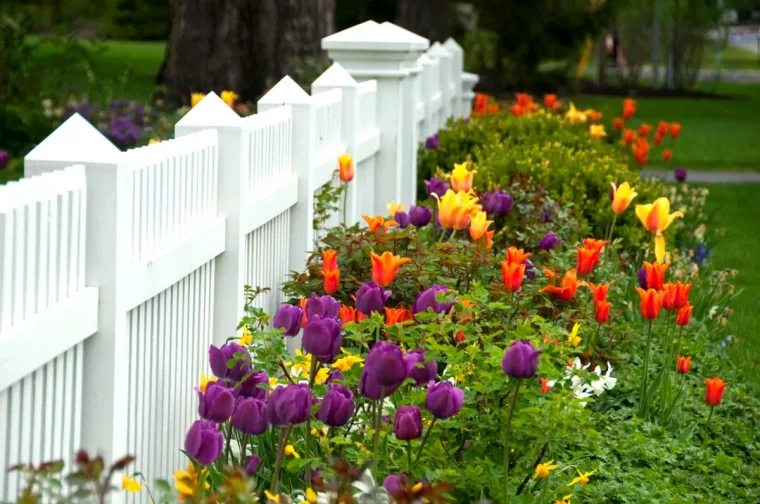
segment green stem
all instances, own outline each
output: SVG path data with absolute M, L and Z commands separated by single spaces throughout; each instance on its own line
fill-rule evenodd
M 619 214 L 615 213 L 613 219 L 607 238 L 608 244 L 608 248 L 607 255 L 609 255 L 612 248 L 611 243 L 613 232 L 616 222 L 618 215 Z
M 311 409 L 310 409 L 306 424 L 305 443 L 305 458 L 310 461 L 310 454 L 309 449 L 311 433 Z M 317 368 L 319 363 L 313 354 L 312 357 L 308 388 L 311 396 L 316 376 Z M 306 472 L 307 487 L 311 487 L 311 465 Z
M 680 350 L 680 344 L 684 328 L 684 326 L 680 326 L 679 334 L 676 340 L 675 351 L 674 357 L 675 355 L 676 359 L 678 355 Z
M 715 408 L 714 407 L 710 407 L 710 409 L 709 413 L 707 417 L 706 423 L 706 427 L 709 426 L 712 415 Z
M 446 241 L 450 242 L 453 241 L 453 240 L 455 236 L 457 231 L 456 229 L 452 229 L 452 232 L 448 240 Z
M 644 366 L 642 384 L 640 398 L 640 405 L 642 416 L 646 416 L 646 391 L 648 374 L 649 356 L 651 346 L 652 328 L 653 322 L 650 318 L 645 352 L 644 361 Z
M 228 422 L 227 425 L 226 446 L 225 451 L 225 464 L 232 464 L 231 457 L 231 445 L 232 429 L 231 422 Z
M 438 240 L 440 242 L 442 242 L 444 240 L 447 230 L 444 226 L 442 229 L 442 232 Z
M 385 393 L 386 387 L 382 386 L 381 389 L 381 398 L 377 403 L 377 409 L 375 417 L 375 430 L 373 444 L 373 457 L 375 466 L 376 468 L 378 464 L 379 454 L 379 442 L 381 426 L 382 412 L 382 405 Z
M 599 344 L 598 337 L 601 326 L 601 323 L 599 323 L 596 330 L 594 337 L 594 343 L 598 345 L 598 346 L 602 346 Z
M 343 199 L 343 224 L 344 228 L 346 226 L 347 216 L 347 201 L 348 183 L 344 184 Z
M 419 462 L 419 460 L 423 452 L 423 450 L 426 444 L 430 434 L 434 426 L 437 421 L 437 418 L 434 418 L 429 427 L 424 437 L 423 438 L 417 454 L 416 461 Z
M 510 315 L 507 325 L 506 330 L 507 332 L 511 326 L 511 323 L 514 317 L 517 313 L 519 311 L 520 303 L 520 298 L 518 295 L 516 303 L 515 308 Z M 510 305 L 511 305 L 515 296 L 515 292 L 514 291 L 510 291 Z
M 281 429 L 281 436 L 276 456 L 275 465 L 272 481 L 272 490 L 273 494 L 278 495 L 279 491 L 279 475 L 281 467 L 284 450 L 292 428 L 292 426 L 290 425 Z
M 412 474 L 412 444 L 411 440 L 407 440 L 407 453 L 408 471 L 408 475 L 411 480 Z
M 504 493 L 504 503 L 506 504 L 510 501 L 508 488 L 509 478 L 509 445 L 511 426 L 514 411 L 518 396 L 519 389 L 521 381 L 518 379 L 508 414 L 505 431 L 504 454 L 504 471 L 505 475 L 504 486 L 505 484 Z

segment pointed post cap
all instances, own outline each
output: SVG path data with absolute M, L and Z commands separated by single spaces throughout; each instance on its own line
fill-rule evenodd
M 390 37 L 396 40 L 408 42 L 410 45 L 409 50 L 416 51 L 424 51 L 429 47 L 430 43 L 428 39 L 393 23 L 386 21 L 380 25 Z
M 321 44 L 323 49 L 330 51 L 373 51 L 392 52 L 396 51 L 405 52 L 413 50 L 424 50 L 429 43 L 426 39 L 398 27 L 389 29 L 386 23 L 379 24 L 373 20 L 369 20 L 331 35 L 322 39 Z
M 463 53 L 463 49 L 460 44 L 457 43 L 456 40 L 451 37 L 450 37 L 444 42 L 443 46 L 453 52 L 456 52 Z
M 451 58 L 452 54 L 443 45 L 436 41 L 435 43 L 431 45 L 427 53 L 430 56 L 436 58 Z
M 177 126 L 184 127 L 214 127 L 237 126 L 241 119 L 238 114 L 233 111 L 231 107 L 224 102 L 214 91 L 209 93 L 184 116 L 177 122 Z
M 352 87 L 358 85 L 357 81 L 353 78 L 343 66 L 336 62 L 335 62 L 312 83 L 312 90 L 317 87 L 321 88 L 338 87 Z
M 311 98 L 309 94 L 300 87 L 293 79 L 286 75 L 258 101 L 259 111 L 263 104 L 267 109 L 272 108 L 277 106 L 290 105 L 307 104 L 311 102 Z
M 78 113 L 75 113 L 25 156 L 25 160 L 32 161 L 70 162 L 93 163 L 115 161 L 122 152 L 91 124 Z

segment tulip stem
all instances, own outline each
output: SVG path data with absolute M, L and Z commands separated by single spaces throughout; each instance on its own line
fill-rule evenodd
M 305 458 L 310 461 L 310 451 L 309 449 L 311 432 L 311 403 L 309 406 L 309 412 L 306 423 L 305 444 Z M 315 356 L 312 355 L 308 388 L 310 397 L 312 392 L 317 372 L 317 368 L 319 363 Z M 311 487 L 311 467 L 310 465 L 306 472 L 306 479 L 307 487 Z
M 348 184 L 344 182 L 343 193 L 343 210 L 342 214 L 343 220 L 343 224 L 344 228 L 346 226 L 347 216 L 347 200 Z
M 611 224 L 609 233 L 608 234 L 607 240 L 611 245 L 612 235 L 613 237 L 613 232 L 616 222 L 618 215 L 619 214 L 615 213 L 613 220 Z M 607 250 L 608 257 L 612 248 L 610 244 Z
M 408 470 L 410 479 L 411 479 L 412 473 L 412 445 L 411 440 L 407 440 L 407 454 Z
M 375 416 L 375 430 L 373 444 L 373 455 L 375 467 L 379 466 L 378 465 L 379 451 L 379 440 L 381 427 L 382 411 L 382 407 L 383 399 L 385 395 L 386 387 L 382 385 L 381 389 L 380 400 L 377 401 L 377 410 Z
M 438 241 L 441 242 L 444 240 L 447 229 L 444 227 L 443 226 L 442 232 L 440 236 Z
M 652 330 L 653 320 L 649 319 L 648 333 L 644 358 L 644 364 L 642 384 L 640 398 L 640 405 L 642 416 L 646 415 L 647 406 L 646 399 L 646 392 L 648 373 L 649 356 L 651 344 Z
M 515 407 L 517 401 L 521 380 L 518 378 L 515 388 L 513 397 L 509 409 L 505 431 L 504 454 L 504 467 L 505 477 L 504 486 L 505 484 L 504 493 L 504 502 L 505 504 L 510 501 L 508 488 L 510 467 L 509 466 L 509 444 L 511 429 L 511 424 Z
M 292 429 L 291 425 L 290 425 L 280 430 L 280 440 L 276 454 L 275 467 L 272 480 L 272 491 L 276 496 L 279 492 L 279 475 L 284 451 L 289 436 Z
M 231 457 L 231 447 L 232 427 L 231 422 L 227 422 L 227 427 L 226 445 L 225 452 L 225 460 L 226 464 L 232 464 Z
M 708 427 L 709 426 L 712 415 L 715 408 L 714 407 L 710 407 L 710 410 L 706 420 L 706 427 Z
M 451 235 L 447 241 L 449 242 L 453 241 L 454 238 L 456 234 L 457 229 L 452 229 Z
M 416 461 L 420 461 L 419 460 L 421 456 L 425 445 L 434 426 L 437 421 L 437 418 L 434 418 L 431 423 L 425 435 L 422 440 L 420 447 L 417 454 Z

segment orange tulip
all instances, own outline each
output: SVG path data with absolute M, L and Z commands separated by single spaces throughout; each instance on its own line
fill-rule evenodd
M 476 241 L 483 237 L 487 231 L 488 228 L 493 221 L 486 220 L 487 218 L 486 212 L 482 211 L 477 211 L 471 218 L 470 227 L 469 229 L 470 235 L 473 241 Z
M 687 374 L 690 370 L 691 356 L 686 357 L 678 356 L 677 359 L 677 372 L 681 374 Z
M 600 324 L 606 323 L 609 319 L 611 304 L 612 303 L 608 301 L 603 299 L 595 302 L 596 309 L 595 314 L 595 320 Z
M 322 258 L 323 262 L 322 267 L 323 270 L 329 270 L 338 268 L 337 263 L 337 251 L 332 249 L 328 249 L 322 252 Z
M 646 138 L 641 137 L 636 140 L 633 150 L 634 157 L 639 165 L 643 167 L 646 165 L 648 157 L 650 150 L 650 146 Z
M 636 133 L 634 130 L 630 129 L 625 129 L 623 132 L 623 139 L 625 144 L 628 145 L 632 144 L 636 138 Z
M 672 150 L 669 148 L 668 148 L 663 151 L 662 155 L 665 162 L 669 162 L 672 157 Z
M 713 378 L 709 378 L 705 379 L 706 387 L 705 401 L 710 407 L 714 407 L 720 404 L 723 398 L 724 390 L 727 385 L 728 384 L 720 379 L 720 378 L 717 377 Z
M 670 262 L 662 264 L 657 261 L 650 263 L 644 260 L 644 265 L 647 272 L 647 288 L 649 289 L 662 290 L 666 270 L 670 267 Z
M 611 205 L 613 212 L 619 215 L 625 212 L 625 211 L 633 200 L 638 194 L 636 193 L 634 188 L 630 186 L 628 182 L 624 182 L 618 186 L 611 182 L 613 193 L 613 200 Z
M 411 258 L 402 258 L 397 255 L 393 255 L 390 251 L 386 251 L 381 256 L 371 252 L 371 258 L 373 270 L 372 273 L 373 281 L 379 285 L 386 287 L 392 283 L 400 266 L 410 262 Z
M 587 111 L 587 114 L 590 120 L 593 122 L 599 121 L 603 116 L 604 115 L 600 112 L 592 109 Z
M 675 307 L 679 309 L 689 304 L 689 296 L 692 285 L 691 283 L 684 284 L 677 280 L 675 287 Z
M 354 179 L 355 173 L 355 168 L 353 160 L 351 156 L 345 153 L 338 158 L 339 168 L 339 177 L 342 182 L 346 183 L 350 182 Z
M 485 235 L 485 248 L 489 250 L 492 246 L 492 242 L 495 231 L 496 230 L 491 230 L 493 231 L 486 231 Z
M 385 307 L 385 311 L 386 319 L 385 321 L 386 325 L 391 326 L 399 324 L 403 324 L 408 321 L 412 321 L 413 317 L 412 313 L 408 309 L 402 308 L 391 308 Z
M 586 238 L 582 241 L 584 241 L 584 247 L 601 252 L 602 248 L 609 242 L 606 240 L 600 240 L 592 238 Z
M 640 137 L 647 137 L 651 131 L 652 127 L 647 123 L 642 123 L 639 129 L 638 133 Z
M 639 294 L 641 299 L 640 308 L 643 317 L 648 320 L 653 320 L 659 317 L 662 306 L 662 300 L 664 293 L 651 289 L 645 290 L 639 287 L 635 288 Z
M 455 338 L 456 342 L 459 343 L 464 342 L 466 338 L 465 334 L 463 330 L 459 330 Z
M 663 121 L 659 121 L 657 129 L 657 134 L 658 134 L 664 137 L 668 132 L 669 126 L 667 122 Z
M 507 261 L 501 261 L 502 273 L 502 279 L 503 283 L 510 291 L 514 292 L 520 289 L 525 273 L 525 264 L 519 263 L 511 263 Z
M 507 250 L 507 263 L 512 264 L 522 264 L 533 254 L 529 253 L 525 253 L 523 249 L 518 249 L 514 247 L 509 247 Z
M 543 273 L 551 280 L 552 279 L 556 276 L 556 273 L 554 271 L 547 269 L 542 269 Z
M 563 276 L 561 287 L 558 287 L 553 285 L 549 285 L 541 289 L 541 292 L 546 292 L 563 301 L 568 301 L 572 299 L 576 292 L 579 285 L 583 285 L 586 283 L 577 281 L 576 269 L 571 269 Z
M 527 93 L 523 93 L 517 92 L 519 93 L 515 93 L 515 98 L 517 103 L 522 106 L 528 108 L 533 101 L 533 100 L 532 96 Z
M 539 380 L 541 387 L 541 391 L 540 389 L 541 394 L 545 394 L 553 387 L 548 384 L 548 380 L 544 377 L 540 377 Z
M 601 248 L 594 245 L 590 247 L 586 246 L 577 248 L 577 273 L 583 275 L 590 273 L 598 262 L 600 254 Z
M 660 135 L 658 131 L 654 136 L 653 139 L 655 144 L 659 146 L 662 142 L 663 138 L 663 135 Z
M 305 327 L 305 326 L 308 321 L 308 317 L 306 313 L 306 308 L 307 298 L 303 297 L 301 297 L 299 301 L 300 307 L 302 311 L 303 315 L 302 314 L 301 328 Z
M 675 139 L 679 136 L 681 129 L 681 124 L 679 123 L 671 123 L 670 126 L 670 136 Z
M 340 319 L 343 324 L 351 322 L 358 322 L 367 318 L 367 316 L 363 314 L 354 308 L 346 305 L 342 305 L 339 310 L 339 315 Z
M 327 294 L 333 295 L 338 291 L 340 283 L 340 268 L 333 268 L 335 269 L 323 270 L 324 282 L 324 289 Z
M 517 103 L 510 105 L 510 111 L 514 117 L 519 117 L 523 115 L 524 113 L 524 107 L 520 105 Z
M 393 220 L 385 220 L 382 216 L 378 215 L 371 217 L 365 214 L 363 217 L 367 223 L 370 231 L 374 232 L 381 227 L 383 228 L 383 232 L 386 233 L 390 227 L 398 226 L 398 223 Z
M 546 108 L 551 109 L 558 107 L 559 103 L 558 99 L 556 94 L 545 94 L 544 97 L 544 103 L 546 107 Z
M 592 289 L 593 295 L 593 301 L 596 302 L 606 300 L 609 288 L 610 288 L 610 284 L 598 284 L 596 285 L 592 283 L 587 283 L 588 287 Z
M 679 309 L 676 316 L 676 324 L 680 326 L 685 326 L 689 324 L 691 315 L 693 310 L 693 305 L 688 304 L 683 307 Z
M 622 130 L 624 126 L 624 122 L 622 118 L 617 117 L 613 119 L 613 125 L 615 129 L 615 130 L 620 131 Z
M 676 291 L 674 283 L 666 283 L 663 285 L 662 292 L 664 293 L 663 300 L 663 308 L 669 311 L 675 309 L 675 299 Z
M 637 102 L 634 100 L 629 98 L 623 99 L 623 118 L 626 120 L 630 119 L 635 114 L 637 106 Z

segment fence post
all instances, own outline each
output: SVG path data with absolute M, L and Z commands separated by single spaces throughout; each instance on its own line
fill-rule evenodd
M 427 46 L 427 40 L 422 41 L 372 21 L 368 21 L 321 39 L 323 47 L 331 59 L 341 64 L 352 77 L 359 81 L 375 79 L 377 83 L 377 123 L 381 136 L 375 171 L 375 213 L 386 215 L 385 205 L 392 200 L 408 203 L 412 188 L 403 186 L 410 178 L 409 167 L 412 157 L 404 158 L 404 147 L 409 145 L 410 140 L 403 137 L 405 121 L 413 120 L 413 110 L 404 109 L 406 84 L 404 80 L 410 73 L 405 64 L 411 53 L 424 50 Z
M 248 165 L 249 153 L 246 134 L 244 136 L 240 117 L 214 93 L 210 92 L 175 125 L 175 136 L 180 137 L 206 129 L 215 129 L 218 133 L 219 144 L 218 153 L 218 215 L 225 218 L 225 251 L 216 258 L 214 287 L 213 328 L 212 341 L 219 346 L 228 338 L 235 335 L 237 325 L 243 315 L 244 293 L 245 235 L 243 230 L 244 168 Z
M 357 204 L 359 181 L 365 175 L 359 172 L 356 156 L 357 152 L 359 111 L 358 98 L 358 83 L 338 62 L 334 64 L 329 68 L 312 83 L 312 95 L 336 88 L 342 89 L 342 139 L 346 146 L 346 150 L 355 160 L 355 178 L 348 186 L 346 212 L 346 222 L 349 226 L 359 221 L 359 216 L 357 210 Z
M 25 174 L 30 175 L 57 170 L 76 163 L 85 165 L 87 191 L 85 285 L 98 287 L 99 292 L 97 333 L 84 341 L 82 430 L 81 441 L 83 449 L 102 454 L 107 463 L 126 455 L 127 444 L 128 394 L 129 353 L 127 309 L 123 299 L 123 280 L 126 270 L 131 240 L 131 216 L 128 212 L 131 193 L 125 165 L 121 164 L 122 153 L 80 115 L 76 114 L 65 122 L 25 157 Z M 117 493 L 113 498 L 118 502 L 124 497 Z
M 452 56 L 451 70 L 452 74 L 453 91 L 452 102 L 452 116 L 455 118 L 464 118 L 467 114 L 467 110 L 461 109 L 463 82 L 464 53 L 463 49 L 453 38 L 449 37 L 442 45 L 449 51 Z
M 479 75 L 465 72 L 462 75 L 462 93 L 461 106 L 465 117 L 469 117 L 471 111 L 473 106 L 473 102 L 475 98 L 475 94 L 474 89 L 479 81 Z
M 452 109 L 451 105 L 452 101 L 452 54 L 438 42 L 435 42 L 430 48 L 427 55 L 438 60 L 440 68 L 440 83 L 442 104 L 441 109 L 442 113 L 439 119 L 438 127 L 443 129 L 448 118 L 452 116 Z
M 423 141 L 428 137 L 434 134 L 437 129 L 433 123 L 435 111 L 433 107 L 434 105 L 434 80 L 433 71 L 434 73 L 433 60 L 425 52 L 419 57 L 418 61 L 422 68 L 422 72 L 420 77 L 422 82 L 422 97 L 424 104 L 424 121 L 423 130 L 425 138 L 419 139 Z

